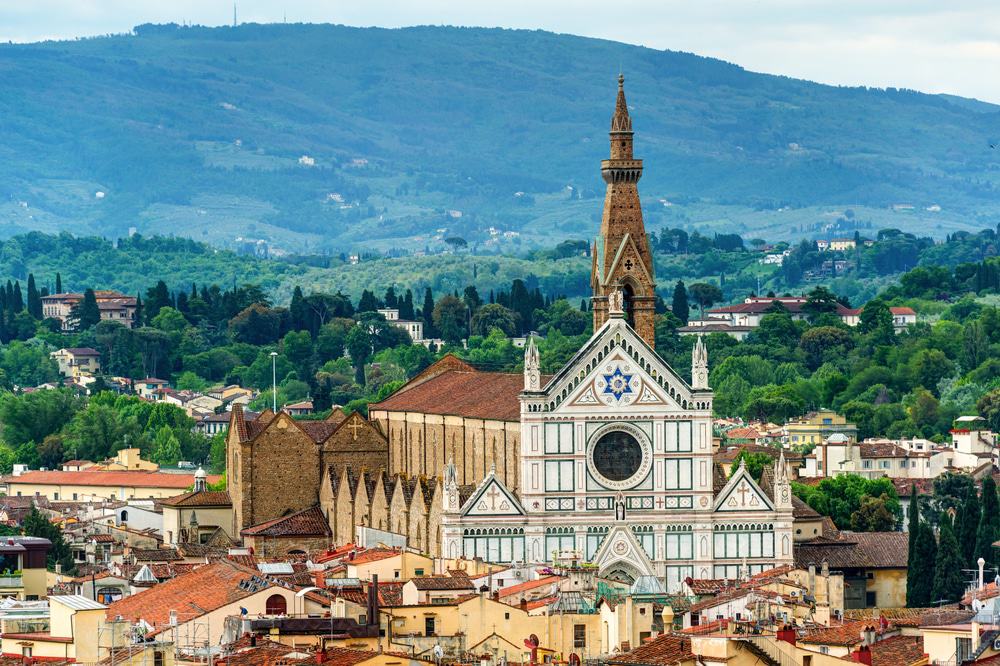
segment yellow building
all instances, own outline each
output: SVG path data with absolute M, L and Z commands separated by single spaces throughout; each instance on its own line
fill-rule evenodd
M 407 551 L 399 551 L 387 549 L 371 549 L 360 553 L 352 560 L 347 560 L 346 577 L 369 581 L 376 575 L 381 582 L 400 582 L 407 581 L 413 578 L 432 574 L 434 570 L 434 562 L 430 557 Z
M 118 451 L 114 457 L 97 465 L 93 469 L 104 471 L 141 471 L 154 472 L 159 470 L 159 465 L 142 459 L 140 449 L 136 448 L 125 448 Z
M 831 410 L 820 410 L 806 414 L 798 419 L 787 422 L 784 427 L 785 442 L 792 447 L 810 444 L 818 445 L 825 441 L 831 434 L 842 433 L 853 441 L 857 439 L 857 425 L 847 422 L 845 417 Z
M 235 516 L 229 494 L 225 491 L 209 491 L 205 482 L 207 478 L 203 470 L 199 469 L 195 476 L 195 490 L 165 499 L 159 503 L 162 510 L 163 520 L 162 534 L 166 543 L 172 546 L 185 543 L 204 543 L 214 535 L 217 529 L 221 528 L 232 542 L 236 540 Z
M 13 597 L 24 600 L 44 598 L 47 593 L 46 564 L 46 556 L 51 547 L 51 542 L 44 538 L 25 536 L 12 536 L 0 538 L 0 596 Z
M 50 358 L 56 361 L 60 372 L 63 376 L 75 378 L 83 376 L 92 376 L 100 372 L 100 353 L 93 348 L 64 348 L 50 353 Z
M 62 595 L 49 597 L 49 616 L 47 620 L 37 618 L 33 619 L 5 618 L 2 630 L 2 651 L 4 655 L 13 655 L 31 658 L 38 661 L 51 660 L 64 660 L 85 663 L 94 663 L 101 658 L 97 639 L 108 607 L 79 595 Z
M 89 468 L 81 471 L 28 471 L 16 476 L 2 477 L 0 483 L 8 496 L 41 496 L 53 501 L 88 501 L 142 499 L 152 498 L 157 499 L 172 497 L 192 487 L 195 479 L 193 474 L 179 474 L 160 472 L 134 471 L 99 471 Z M 216 483 L 220 477 L 209 475 L 208 483 Z

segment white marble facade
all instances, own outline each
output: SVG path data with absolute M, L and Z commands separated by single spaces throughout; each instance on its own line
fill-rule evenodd
M 699 338 L 692 355 L 692 384 L 679 377 L 620 316 L 612 316 L 560 372 L 542 385 L 537 348 L 530 342 L 525 351 L 525 389 L 521 396 L 521 489 L 508 489 L 491 473 L 463 503 L 453 474 L 446 475 L 444 496 L 443 555 L 479 557 L 489 561 L 542 563 L 571 558 L 597 566 L 601 576 L 630 582 L 643 575 L 656 575 L 675 591 L 685 578 L 733 578 L 792 562 L 792 510 L 790 485 L 782 462 L 776 465 L 765 491 L 741 468 L 727 481 L 713 468 L 712 394 L 708 386 L 707 354 Z

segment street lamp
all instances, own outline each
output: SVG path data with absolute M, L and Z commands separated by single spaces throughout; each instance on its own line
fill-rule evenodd
M 276 359 L 278 355 L 277 351 L 272 351 L 270 354 L 272 361 L 272 411 L 276 413 L 277 412 L 276 401 Z

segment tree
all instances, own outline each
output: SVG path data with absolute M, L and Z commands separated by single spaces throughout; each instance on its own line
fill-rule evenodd
M 688 290 L 691 299 L 699 306 L 702 320 L 704 317 L 704 313 L 705 309 L 722 300 L 723 296 L 720 288 L 714 284 L 701 282 L 691 285 Z
M 57 271 L 55 278 L 55 294 L 63 294 L 62 285 L 61 274 Z
M 495 328 L 501 330 L 505 336 L 512 337 L 516 332 L 517 325 L 515 312 L 499 304 L 487 304 L 479 307 L 472 319 L 472 333 L 476 335 L 485 336 L 489 335 L 490 331 Z
M 860 501 L 860 506 L 851 515 L 850 519 L 851 529 L 855 531 L 867 531 L 878 532 L 895 530 L 896 524 L 896 518 L 889 509 L 890 498 L 885 494 L 875 497 L 863 497 Z
M 979 498 L 975 486 L 968 487 L 962 509 L 956 515 L 956 521 L 955 530 L 962 554 L 963 568 L 973 568 L 977 559 L 975 552 L 978 527 L 981 512 Z
M 993 567 L 999 564 L 995 555 L 995 551 L 992 545 L 1000 538 L 1000 504 L 998 500 L 996 483 L 991 476 L 986 476 L 983 481 L 980 500 L 981 506 L 981 515 L 977 531 L 974 556 L 977 560 L 980 556 L 985 559 L 988 568 Z
M 684 325 L 687 325 L 690 315 L 688 300 L 687 290 L 682 280 L 678 280 L 674 287 L 671 311 Z
M 159 280 L 155 286 L 148 289 L 145 305 L 145 312 L 146 322 L 151 322 L 154 317 L 159 313 L 160 309 L 171 305 L 171 300 L 169 291 L 167 286 L 163 280 Z
M 73 418 L 75 413 L 81 409 L 82 401 L 70 391 L 63 389 L 40 391 L 18 395 L 7 393 L 0 398 L 0 421 L 3 425 L 3 440 L 13 448 L 31 442 L 41 443 L 48 437 L 59 432 Z
M 750 452 L 746 449 L 742 449 L 733 461 L 731 465 L 730 474 L 735 473 L 738 469 L 741 463 L 744 462 L 747 471 L 753 479 L 759 482 L 766 467 L 773 467 L 774 463 L 774 458 L 766 453 L 762 452 Z
M 963 571 L 964 564 L 959 543 L 955 536 L 951 519 L 946 515 L 942 515 L 940 522 L 938 544 L 935 562 L 934 579 L 931 595 L 931 603 L 936 604 L 940 602 L 951 603 L 959 600 L 964 592 L 965 584 L 963 577 Z
M 806 313 L 811 322 L 816 321 L 821 315 L 828 314 L 835 314 L 838 310 L 839 305 L 836 295 L 825 287 L 819 286 L 810 291 L 807 295 L 806 301 L 802 307 L 802 311 Z
M 150 456 L 152 461 L 162 466 L 175 465 L 181 458 L 181 450 L 180 443 L 173 431 L 169 426 L 163 424 L 157 431 L 151 450 Z
M 918 497 L 916 490 L 915 484 L 911 484 L 911 490 L 910 494 L 908 522 L 907 528 L 908 532 L 908 568 L 914 567 L 914 556 L 920 525 L 920 511 Z M 907 576 L 907 584 L 906 597 L 908 606 L 912 606 L 911 600 L 916 586 L 916 578 L 913 576 Z
M 964 328 L 962 351 L 961 357 L 963 369 L 967 372 L 976 368 L 989 357 L 990 347 L 990 342 L 983 325 L 979 319 L 966 324 Z
M 190 324 L 182 313 L 178 310 L 169 306 L 164 306 L 150 322 L 152 327 L 168 333 L 179 333 L 190 327 Z
M 978 413 L 987 421 L 992 431 L 996 432 L 1000 431 L 1000 389 L 994 389 L 980 398 L 976 405 Z
M 37 288 L 33 274 L 29 274 L 27 286 L 27 306 L 29 314 L 36 319 L 40 321 L 43 317 L 41 297 Z
M 438 300 L 434 308 L 433 315 L 434 324 L 441 336 L 446 342 L 459 343 L 465 336 L 466 309 L 464 303 L 456 297 L 448 295 Z
M 346 338 L 346 347 L 355 370 L 355 379 L 356 383 L 363 386 L 365 383 L 365 365 L 369 360 L 373 352 L 372 340 L 367 328 L 361 325 L 356 325 L 348 331 Z
M 54 524 L 32 504 L 31 508 L 22 521 L 22 528 L 26 536 L 38 537 L 48 539 L 52 545 L 47 554 L 47 569 L 54 570 L 57 563 L 61 566 L 61 571 L 65 574 L 73 573 L 75 567 L 72 553 L 69 546 L 66 542 L 60 529 Z
M 57 434 L 50 434 L 37 447 L 37 454 L 42 465 L 49 469 L 57 469 L 64 459 L 64 454 L 62 437 Z
M 862 310 L 858 327 L 859 331 L 866 334 L 875 333 L 880 343 L 889 343 L 894 336 L 894 329 L 893 316 L 889 307 L 883 300 L 876 298 L 865 304 Z
M 835 326 L 816 326 L 803 333 L 799 345 L 806 354 L 807 362 L 811 370 L 817 369 L 832 356 L 842 356 L 851 348 L 853 340 L 850 332 Z
M 907 605 L 912 608 L 927 608 L 931 602 L 936 568 L 937 546 L 933 531 L 926 522 L 920 521 L 917 529 L 917 533 L 913 555 L 908 563 L 908 576 Z M 910 578 L 914 579 L 910 585 Z
M 424 337 L 430 339 L 438 337 L 438 332 L 434 325 L 433 315 L 435 304 L 430 286 L 425 288 L 423 304 L 421 311 L 421 315 L 424 325 Z
M 73 306 L 70 317 L 78 331 L 87 331 L 101 321 L 100 312 L 93 289 L 89 288 L 85 290 L 82 302 Z

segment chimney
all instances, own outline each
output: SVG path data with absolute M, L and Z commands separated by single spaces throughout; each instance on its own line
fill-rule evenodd
M 978 588 L 976 589 L 982 590 L 984 587 L 984 568 L 985 562 L 984 558 L 980 557 L 977 561 L 978 569 Z
M 527 612 L 528 609 L 527 606 L 528 603 L 526 598 L 522 597 L 519 602 L 519 608 L 523 611 Z
M 325 649 L 319 649 L 315 655 L 317 664 L 322 664 L 326 662 L 327 657 Z
M 860 663 L 870 666 L 873 664 L 870 646 L 866 645 L 861 645 L 851 656 L 854 661 Z

